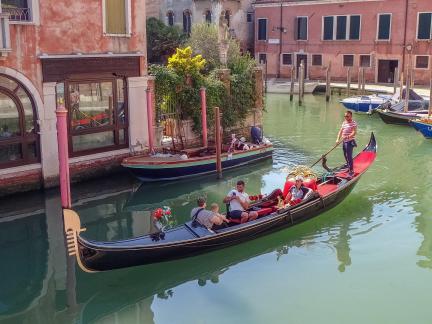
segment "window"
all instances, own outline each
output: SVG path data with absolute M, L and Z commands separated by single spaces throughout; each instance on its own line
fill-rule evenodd
M 169 26 L 173 26 L 174 24 L 174 13 L 172 11 L 168 11 L 167 16 L 167 22 Z
M 258 40 L 267 40 L 267 19 L 265 18 L 259 18 L 258 21 Z
M 379 14 L 378 17 L 378 25 L 377 36 L 377 40 L 390 40 L 391 20 L 391 14 Z
M 417 39 L 422 40 L 427 40 L 431 39 L 432 31 L 432 22 L 431 24 L 432 17 L 432 13 L 419 13 L 418 18 L 418 26 Z
M 29 6 L 29 4 L 27 0 L 0 0 L 3 13 L 8 13 L 9 15 L 9 19 L 12 21 L 23 21 L 27 22 L 32 20 L 31 14 L 31 10 Z
M 313 54 L 312 57 L 312 65 L 315 66 L 322 66 L 322 55 L 320 54 Z
M 360 55 L 360 66 L 363 67 L 370 67 L 371 65 L 371 56 L 369 55 Z
M 429 67 L 429 56 L 416 56 L 416 58 L 415 65 L 416 69 L 428 69 Z
M 183 32 L 189 35 L 190 35 L 191 31 L 191 13 L 189 10 L 185 10 L 183 13 Z
M 39 138 L 37 134 L 37 120 L 35 112 L 35 106 L 27 90 L 17 81 L 4 75 L 0 74 L 0 169 L 3 168 L 38 162 L 39 158 Z
M 294 34 L 295 40 L 307 40 L 308 36 L 308 17 L 296 17 L 295 22 L 295 36 Z
M 283 53 L 282 56 L 282 65 L 292 65 L 292 54 Z
M 262 64 L 266 64 L 267 62 L 267 57 L 266 53 L 259 53 L 259 63 Z
M 100 151 L 127 146 L 127 113 L 126 84 L 125 80 L 119 78 L 110 80 L 98 81 L 73 81 L 66 84 L 66 94 L 69 117 L 70 141 L 70 149 L 71 153 L 77 155 L 94 151 Z
M 109 35 L 113 35 L 124 36 L 130 34 L 130 29 L 129 25 L 130 19 L 130 11 L 129 13 L 130 5 L 130 0 L 104 0 L 104 33 Z
M 343 66 L 346 67 L 353 67 L 354 65 L 354 55 L 343 55 Z
M 250 23 L 252 22 L 252 13 L 247 13 L 247 22 Z
M 361 20 L 360 15 L 351 15 L 349 16 L 327 16 L 323 17 L 323 29 L 322 40 L 360 40 L 360 28 Z
M 210 10 L 206 10 L 205 13 L 205 23 L 206 21 L 209 25 L 212 21 L 212 15 Z

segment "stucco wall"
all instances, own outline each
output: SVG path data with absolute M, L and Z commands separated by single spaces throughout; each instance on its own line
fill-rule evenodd
M 37 57 L 42 54 L 104 53 L 108 52 L 119 53 L 135 52 L 140 51 L 146 54 L 145 19 L 145 1 L 131 0 L 131 27 L 132 33 L 130 37 L 108 37 L 103 35 L 102 0 L 93 0 L 79 1 L 65 0 L 61 1 L 55 0 L 39 0 L 40 25 L 10 24 L 10 33 L 12 52 L 5 58 L 0 61 L 0 65 L 15 69 L 26 75 L 35 85 L 38 90 L 42 91 L 41 61 Z

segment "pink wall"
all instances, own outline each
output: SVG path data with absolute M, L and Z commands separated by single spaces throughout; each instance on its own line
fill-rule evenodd
M 40 26 L 14 24 L 10 25 L 12 51 L 4 60 L 0 60 L 0 65 L 18 70 L 31 80 L 38 90 L 42 92 L 41 62 L 37 57 L 43 53 L 48 54 L 67 54 L 80 53 L 85 54 L 113 52 L 114 53 L 141 52 L 146 54 L 145 17 L 145 1 L 131 1 L 132 9 L 131 30 L 133 34 L 129 37 L 109 37 L 103 36 L 102 6 L 102 0 L 75 1 L 71 0 L 39 0 Z M 145 74 L 145 57 L 142 61 L 142 74 Z
M 360 54 L 371 54 L 371 67 L 365 70 L 366 77 L 368 82 L 376 82 L 377 59 L 398 59 L 401 67 L 402 61 L 405 12 L 405 0 L 367 0 L 363 1 L 341 1 L 330 3 L 317 4 L 316 0 L 311 4 L 299 1 L 284 1 L 282 26 L 287 30 L 282 35 L 282 53 L 293 53 L 304 52 L 308 54 L 323 54 L 323 66 L 310 66 L 312 56 L 308 56 L 309 66 L 309 79 L 325 79 L 325 66 L 331 61 L 333 79 L 346 79 L 347 68 L 343 66 L 343 54 L 356 54 L 352 70 L 353 80 L 357 79 L 357 74 Z M 349 15 L 356 14 L 361 15 L 361 25 L 360 40 L 340 41 L 322 41 L 322 17 L 329 15 Z M 432 0 L 409 0 L 407 32 L 407 44 L 411 43 L 413 47 L 413 61 L 416 54 L 431 55 L 432 51 L 428 41 L 416 41 L 417 19 L 417 13 L 423 11 L 432 12 Z M 273 2 L 257 0 L 255 11 L 255 24 L 259 18 L 268 18 L 268 39 L 279 39 L 280 33 L 275 27 L 280 26 L 280 4 L 275 2 L 272 7 L 261 7 L 260 4 L 266 3 L 270 6 Z M 269 75 L 278 75 L 280 45 L 272 45 L 267 42 L 257 40 L 256 33 L 255 53 L 263 52 L 267 53 Z M 391 41 L 376 41 L 378 13 L 392 13 Z M 294 41 L 294 21 L 296 16 L 308 16 L 308 41 Z M 425 70 L 415 70 L 415 77 L 416 83 L 427 83 L 429 79 L 429 72 Z M 291 67 L 281 65 L 280 72 L 282 77 L 287 77 Z

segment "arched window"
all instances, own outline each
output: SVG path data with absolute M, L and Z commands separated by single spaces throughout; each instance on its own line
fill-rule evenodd
M 183 32 L 189 35 L 190 35 L 191 31 L 191 14 L 189 10 L 185 10 L 183 13 Z
M 174 13 L 172 11 L 168 11 L 167 14 L 167 22 L 169 26 L 173 26 L 174 24 Z
M 228 28 L 229 26 L 230 28 L 230 20 L 231 12 L 228 10 L 226 10 L 224 14 L 224 18 L 226 22 Z
M 206 10 L 205 13 L 205 20 L 209 25 L 212 21 L 212 15 L 210 10 Z
M 37 121 L 35 107 L 34 103 L 30 95 L 22 84 L 6 75 L 0 74 L 0 169 L 3 168 L 38 162 L 39 160 L 39 149 L 37 129 Z

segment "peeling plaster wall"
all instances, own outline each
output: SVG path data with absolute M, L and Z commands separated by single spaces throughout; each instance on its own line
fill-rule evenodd
M 0 60 L 0 66 L 5 66 L 19 71 L 29 78 L 40 92 L 42 91 L 41 61 L 37 57 L 42 54 L 71 54 L 75 53 L 92 54 L 111 52 L 116 53 L 139 52 L 146 53 L 145 14 L 145 0 L 131 0 L 131 29 L 132 33 L 130 37 L 107 37 L 103 35 L 103 19 L 102 0 L 75 1 L 71 0 L 39 0 L 40 25 L 11 24 L 10 27 L 12 52 L 6 57 Z

